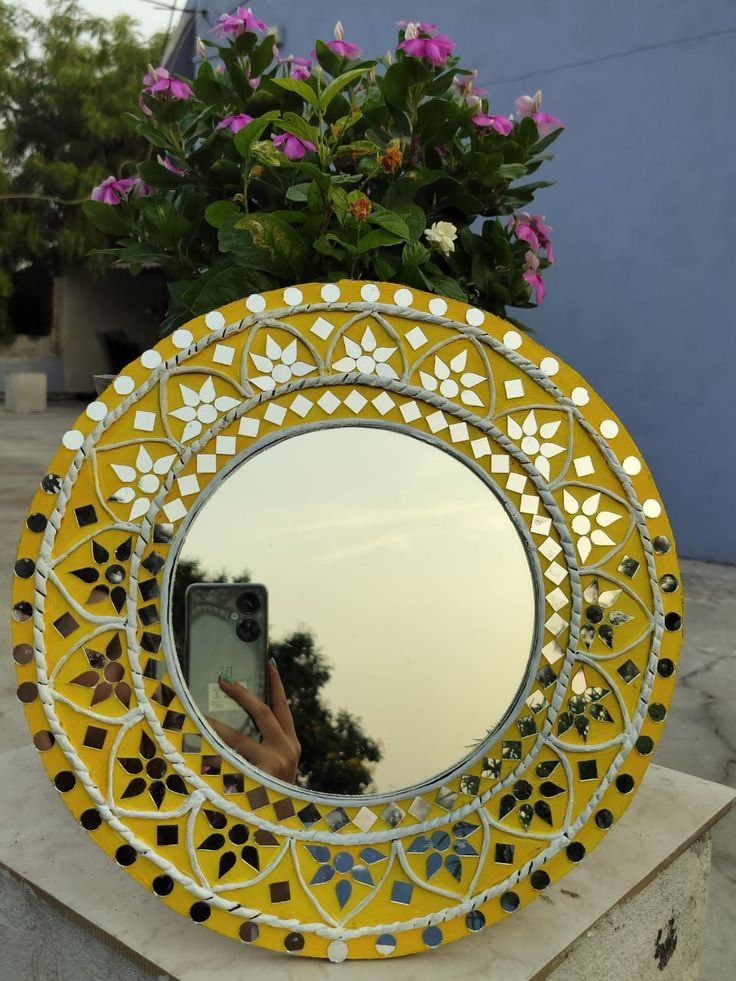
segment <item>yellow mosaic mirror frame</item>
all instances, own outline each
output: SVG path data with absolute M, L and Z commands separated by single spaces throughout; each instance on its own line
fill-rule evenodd
M 576 373 L 505 321 L 459 302 L 389 284 L 343 281 L 254 294 L 190 322 L 132 363 L 70 429 L 34 498 L 20 543 L 14 578 L 13 629 L 19 696 L 48 773 L 74 815 L 100 847 L 176 911 L 235 939 L 294 954 L 331 959 L 393 957 L 439 946 L 511 915 L 580 862 L 621 817 L 648 766 L 672 697 L 682 630 L 682 593 L 671 531 L 650 474 L 622 424 Z M 532 541 L 542 617 L 521 704 L 457 769 L 394 798 L 331 798 L 274 782 L 246 763 L 233 767 L 178 690 L 166 622 L 166 583 L 176 529 L 204 497 L 209 484 L 258 447 L 305 425 L 384 425 L 443 446 L 485 476 Z

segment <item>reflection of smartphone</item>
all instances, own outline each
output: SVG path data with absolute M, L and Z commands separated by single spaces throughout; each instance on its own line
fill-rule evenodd
M 187 656 L 183 670 L 193 700 L 201 712 L 258 739 L 258 731 L 247 713 L 221 690 L 218 681 L 219 674 L 228 674 L 247 688 L 263 701 L 268 703 L 267 666 L 268 646 L 267 587 L 257 583 L 193 583 L 186 589 L 186 636 Z

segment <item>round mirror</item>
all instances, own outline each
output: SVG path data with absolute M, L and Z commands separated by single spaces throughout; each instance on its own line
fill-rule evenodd
M 314 791 L 341 794 L 388 793 L 438 775 L 468 756 L 514 706 L 525 681 L 535 630 L 535 591 L 527 550 L 514 521 L 485 481 L 453 455 L 396 430 L 355 426 L 307 431 L 274 444 L 239 465 L 213 492 L 186 530 L 178 556 L 171 594 L 171 624 L 181 677 L 197 710 L 226 745 L 265 771 Z M 279 741 L 254 710 L 259 701 L 272 704 L 277 723 L 287 735 L 291 720 L 302 751 L 292 773 L 270 768 L 267 744 Z M 282 686 L 288 706 L 278 708 Z

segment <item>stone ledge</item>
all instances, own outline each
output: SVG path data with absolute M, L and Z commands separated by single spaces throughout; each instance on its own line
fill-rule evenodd
M 40 894 L 62 914 L 140 968 L 179 981 L 209 981 L 216 976 L 236 981 L 252 976 L 255 967 L 261 980 L 297 978 L 303 981 L 340 977 L 345 981 L 364 981 L 380 970 L 376 962 L 356 962 L 339 965 L 296 959 L 240 945 L 179 917 L 116 868 L 74 821 L 52 788 L 32 746 L 0 753 L 0 785 L 5 789 L 0 804 L 0 862 L 16 881 Z M 702 837 L 734 805 L 735 790 L 661 767 L 652 766 L 626 815 L 583 864 L 519 914 L 482 933 L 422 956 L 397 959 L 389 969 L 393 981 L 440 976 L 460 981 L 483 978 L 522 981 L 547 977 L 568 957 L 572 964 L 595 926 L 605 929 L 604 917 L 638 895 Z M 672 875 L 672 896 L 659 893 L 665 904 L 684 906 L 695 900 L 681 892 L 683 876 Z M 651 963 L 654 978 L 659 970 L 653 954 L 658 924 L 647 923 L 653 929 Z M 636 903 L 629 903 L 633 927 L 642 921 Z M 671 977 L 689 977 L 677 971 L 677 952 L 671 959 Z M 692 897 L 703 892 L 703 877 L 693 884 Z M 29 924 L 28 943 L 33 942 L 33 924 Z

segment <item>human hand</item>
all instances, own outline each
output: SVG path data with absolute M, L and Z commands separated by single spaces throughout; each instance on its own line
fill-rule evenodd
M 272 776 L 290 783 L 295 783 L 301 751 L 288 701 L 278 670 L 273 662 L 269 660 L 268 667 L 269 677 L 270 707 L 238 682 L 225 680 L 221 675 L 219 679 L 220 688 L 250 715 L 263 737 L 260 743 L 249 736 L 211 717 L 206 717 L 210 725 L 229 747 L 257 767 Z

